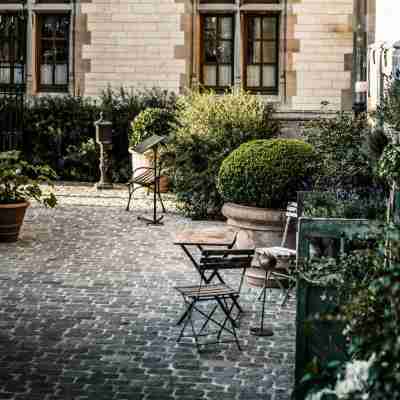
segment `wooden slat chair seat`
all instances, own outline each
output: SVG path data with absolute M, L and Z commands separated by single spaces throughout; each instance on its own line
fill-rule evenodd
M 157 191 L 157 195 L 161 204 L 164 214 L 166 211 L 159 191 L 160 177 L 159 175 L 155 176 L 155 169 L 152 167 L 140 167 L 134 170 L 132 178 L 127 183 L 129 194 L 126 210 L 129 211 L 130 203 L 133 198 L 133 195 L 135 191 L 141 188 L 145 188 Z
M 191 329 L 191 334 L 186 336 L 194 338 L 198 351 L 201 351 L 200 346 L 219 343 L 235 342 L 240 350 L 240 345 L 238 339 L 236 330 L 237 326 L 237 316 L 233 316 L 233 312 L 236 308 L 239 316 L 240 307 L 238 303 L 246 269 L 250 267 L 252 259 L 255 250 L 249 249 L 233 249 L 215 250 L 202 250 L 199 265 L 200 271 L 200 283 L 197 285 L 174 287 L 182 296 L 186 306 L 186 310 L 184 314 L 183 325 L 179 336 L 177 340 L 179 342 L 184 335 L 184 332 L 190 323 Z M 220 272 L 227 270 L 241 270 L 240 280 L 236 288 L 226 284 Z M 210 342 L 200 343 L 199 337 L 217 333 L 216 341 Z M 200 329 L 196 331 L 194 320 L 194 312 L 200 315 L 204 321 Z M 210 323 L 217 327 L 217 331 L 204 334 L 205 330 Z M 210 309 L 199 308 L 199 303 L 210 302 L 214 306 Z M 234 338 L 231 340 L 221 340 L 221 336 L 223 332 L 227 333 Z M 222 321 L 215 318 L 214 315 L 218 308 L 222 313 L 223 317 Z

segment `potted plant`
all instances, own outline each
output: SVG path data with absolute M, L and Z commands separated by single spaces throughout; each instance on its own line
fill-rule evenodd
M 151 166 L 152 151 L 145 154 L 140 154 L 134 151 L 134 148 L 145 139 L 153 135 L 168 136 L 171 130 L 171 124 L 174 120 L 174 116 L 173 112 L 167 109 L 159 108 L 153 108 L 149 107 L 139 113 L 131 123 L 131 129 L 128 136 L 129 142 L 129 152 L 131 155 L 133 174 L 136 168 Z M 164 192 L 168 190 L 168 179 L 166 176 L 162 176 L 160 180 L 160 192 Z M 144 171 L 138 171 L 137 173 L 139 174 Z
M 218 178 L 218 189 L 225 202 L 222 211 L 229 225 L 235 226 L 239 231 L 239 245 L 246 247 L 259 247 L 276 246 L 280 244 L 283 232 L 285 211 L 288 201 L 296 201 L 296 192 L 304 187 L 308 179 L 313 175 L 316 156 L 312 146 L 300 140 L 279 138 L 280 139 L 256 140 L 245 143 L 231 153 L 222 163 Z
M 44 192 L 39 184 L 49 184 L 51 179 L 56 178 L 55 172 L 49 166 L 35 166 L 22 159 L 20 152 L 14 151 L 0 152 L 0 242 L 13 242 L 17 240 L 26 209 L 29 205 L 29 199 L 33 199 L 49 207 L 54 207 L 57 203 L 55 194 Z

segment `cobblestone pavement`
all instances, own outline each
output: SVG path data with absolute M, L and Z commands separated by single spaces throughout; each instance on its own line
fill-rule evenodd
M 174 324 L 182 311 L 182 300 L 172 288 L 177 285 L 197 282 L 198 278 L 181 251 L 171 243 L 174 233 L 186 227 L 224 226 L 218 222 L 193 222 L 174 213 L 167 214 L 164 226 L 148 227 L 136 217 L 150 207 L 150 198 L 141 199 L 132 211 L 125 212 L 127 193 L 122 188 L 100 193 L 89 187 L 75 186 L 58 186 L 60 205 L 54 210 L 33 205 L 28 209 L 20 240 L 14 244 L 0 243 L 0 399 L 31 400 L 73 399 L 118 400 L 152 399 L 285 400 L 290 398 L 294 367 L 294 299 L 280 310 L 277 292 L 273 294 L 266 311 L 267 322 L 273 325 L 275 336 L 268 338 L 249 335 L 249 327 L 258 323 L 260 306 L 254 290 L 246 289 L 241 302 L 246 312 L 241 321 L 239 336 L 243 351 L 239 351 L 234 343 L 208 347 L 206 352 L 198 354 L 190 338 L 176 344 L 179 330 Z

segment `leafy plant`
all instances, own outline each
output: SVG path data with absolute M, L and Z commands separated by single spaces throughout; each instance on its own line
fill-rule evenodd
M 132 122 L 129 134 L 129 143 L 130 147 L 134 147 L 147 138 L 153 135 L 168 136 L 171 129 L 171 125 L 174 121 L 174 114 L 172 110 L 157 108 L 147 108 L 139 113 Z
M 99 176 L 98 167 L 98 151 L 94 139 L 90 138 L 85 142 L 80 143 L 80 145 L 69 145 L 66 150 L 67 153 L 64 158 L 64 165 L 65 173 L 64 177 L 69 179 L 76 180 L 93 181 Z
M 386 204 L 387 200 L 385 194 L 379 191 L 371 191 L 367 193 L 341 192 L 342 191 L 333 192 L 309 192 L 303 201 L 303 206 L 302 215 L 307 217 L 330 218 L 348 218 L 352 219 L 357 218 L 375 219 L 383 221 L 386 215 Z
M 400 231 L 398 227 L 390 225 L 379 229 L 374 244 L 361 251 L 357 250 L 334 263 L 320 263 L 317 270 L 323 270 L 322 264 L 328 267 L 326 271 L 328 275 L 332 272 L 339 273 L 340 279 L 335 279 L 342 301 L 339 315 L 346 323 L 345 333 L 348 338 L 350 361 L 338 367 L 335 375 L 326 380 L 323 375 L 306 376 L 305 380 L 311 388 L 307 400 L 320 399 L 357 399 L 388 400 L 400 398 L 400 344 L 398 340 L 400 333 Z
M 366 150 L 364 150 L 366 138 L 368 134 L 367 121 L 364 115 L 358 117 L 342 113 L 338 113 L 335 118 L 320 118 L 311 122 L 307 126 L 304 133 L 305 140 L 312 145 L 319 156 L 319 164 L 318 173 L 316 181 L 316 189 L 327 190 L 354 190 L 357 188 L 368 188 L 375 183 L 373 165 Z
M 394 181 L 398 186 L 400 183 L 400 145 L 388 144 L 384 149 L 381 157 L 378 164 L 378 172 L 381 177 L 386 179 L 389 182 Z
M 400 81 L 397 79 L 390 79 L 387 83 L 385 92 L 383 97 L 381 100 L 376 113 L 379 119 L 388 127 L 394 130 L 392 133 L 396 135 L 400 132 L 400 117 L 399 113 L 400 105 Z
M 231 153 L 222 163 L 218 178 L 218 188 L 220 193 L 225 201 L 251 206 L 267 208 L 275 208 L 284 209 L 289 200 L 295 200 L 297 191 L 305 188 L 308 179 L 313 175 L 316 158 L 312 146 L 300 140 L 294 139 L 272 139 L 268 140 L 256 140 L 245 143 Z
M 32 198 L 48 207 L 54 207 L 57 201 L 54 193 L 45 193 L 39 184 L 50 184 L 52 179 L 56 178 L 55 172 L 47 166 L 43 166 L 33 165 L 22 159 L 19 151 L 8 151 L 0 153 L 0 203 L 4 204 L 17 203 L 25 201 Z
M 128 143 L 128 134 L 132 120 L 143 110 L 149 107 L 160 107 L 171 111 L 175 108 L 176 98 L 173 93 L 156 89 L 144 91 L 127 91 L 122 88 L 118 91 L 108 88 L 101 94 L 100 99 L 95 99 L 72 96 L 43 96 L 30 98 L 25 102 L 24 121 L 25 130 L 24 141 L 25 157 L 35 164 L 43 163 L 48 165 L 56 171 L 60 179 L 67 179 L 89 181 L 95 181 L 98 177 L 98 154 L 90 144 L 95 139 L 95 129 L 94 122 L 99 119 L 100 112 L 104 112 L 105 118 L 113 123 L 113 173 L 115 181 L 126 181 L 128 177 L 129 162 Z M 7 105 L 0 100 L 0 108 Z
M 271 118 L 272 110 L 261 98 L 242 91 L 233 93 L 226 93 L 222 96 L 211 92 L 200 92 L 193 91 L 178 100 L 176 137 L 170 147 L 175 157 L 174 173 L 175 185 L 175 190 L 178 200 L 182 202 L 184 212 L 194 218 L 202 218 L 219 216 L 223 201 L 216 187 L 217 178 L 220 166 L 223 160 L 230 152 L 249 140 L 274 137 L 279 133 L 279 124 Z

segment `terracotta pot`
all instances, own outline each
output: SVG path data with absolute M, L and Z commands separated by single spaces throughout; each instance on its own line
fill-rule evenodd
M 26 201 L 26 202 L 17 203 L 13 204 L 0 204 L 0 242 L 14 242 L 18 240 L 20 229 L 22 225 L 26 209 L 30 203 Z
M 225 203 L 222 209 L 222 213 L 227 219 L 227 224 L 238 230 L 237 247 L 244 248 L 252 248 L 263 247 L 280 246 L 284 229 L 285 217 L 285 211 L 245 206 L 232 203 Z
M 159 190 L 160 188 L 160 193 L 165 193 L 169 191 L 170 184 L 170 180 L 168 176 L 164 175 L 163 174 L 160 178 L 160 185 Z

